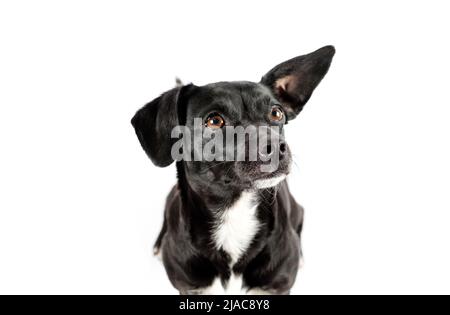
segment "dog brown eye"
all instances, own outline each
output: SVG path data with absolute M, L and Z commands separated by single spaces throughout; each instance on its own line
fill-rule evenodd
M 282 121 L 284 117 L 284 114 L 280 107 L 273 107 L 271 112 L 269 116 L 270 120 L 275 121 Z
M 220 115 L 216 114 L 211 114 L 207 119 L 205 123 L 205 126 L 212 129 L 218 129 L 222 128 L 225 124 L 225 122 L 224 120 Z

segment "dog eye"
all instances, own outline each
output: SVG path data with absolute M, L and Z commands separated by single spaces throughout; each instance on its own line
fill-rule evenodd
M 216 113 L 209 115 L 205 122 L 205 126 L 212 129 L 218 129 L 222 128 L 225 124 L 225 119 L 224 121 L 223 117 Z
M 275 107 L 273 107 L 270 113 L 269 117 L 271 121 L 282 121 L 284 117 L 284 114 L 281 108 L 277 106 Z

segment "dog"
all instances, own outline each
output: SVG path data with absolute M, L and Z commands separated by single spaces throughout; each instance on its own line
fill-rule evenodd
M 334 46 L 326 46 L 310 54 L 299 56 L 278 65 L 264 75 L 259 83 L 243 81 L 214 83 L 202 86 L 180 84 L 149 103 L 139 110 L 132 119 L 132 124 L 142 147 L 153 163 L 159 167 L 166 167 L 176 162 L 178 182 L 167 197 L 163 226 L 154 248 L 156 254 L 160 254 L 169 279 L 181 295 L 204 294 L 275 294 L 288 295 L 294 285 L 302 256 L 301 237 L 304 210 L 295 200 L 289 190 L 286 180 L 292 161 L 290 149 L 284 138 L 284 125 L 296 118 L 328 71 L 335 53 Z M 191 151 L 185 159 L 174 159 L 173 148 L 176 142 L 173 136 L 174 127 L 181 126 L 193 132 L 195 119 L 201 119 L 203 129 L 216 132 L 227 126 L 251 126 L 266 127 L 272 140 L 265 146 L 265 150 L 258 149 L 256 160 L 249 160 L 249 153 L 246 148 L 244 161 L 210 161 L 199 159 L 193 160 Z M 267 165 L 268 157 L 279 160 L 275 169 L 270 172 L 261 172 L 261 166 Z M 250 143 L 246 136 L 244 144 L 235 144 L 231 150 L 237 150 Z

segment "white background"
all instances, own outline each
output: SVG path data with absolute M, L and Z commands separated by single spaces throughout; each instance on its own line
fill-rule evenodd
M 151 249 L 160 227 L 165 196 L 175 182 L 175 167 L 159 169 L 153 166 L 141 149 L 129 121 L 138 108 L 173 86 L 175 75 L 199 85 L 221 80 L 258 80 L 271 67 L 290 58 L 333 43 L 338 51 L 330 71 L 299 118 L 288 126 L 287 133 L 297 164 L 290 179 L 292 191 L 306 209 L 304 248 L 306 263 L 293 290 L 294 294 L 351 294 L 450 293 L 450 168 L 449 23 L 447 1 L 222 1 L 165 1 L 1 1 L 0 10 L 0 293 L 175 294 L 160 262 L 152 257 Z

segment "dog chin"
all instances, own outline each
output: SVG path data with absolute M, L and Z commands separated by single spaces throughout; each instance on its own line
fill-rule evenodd
M 265 189 L 274 187 L 278 185 L 283 181 L 285 180 L 287 176 L 286 174 L 281 174 L 283 175 L 278 175 L 274 177 L 270 178 L 263 179 L 259 179 L 254 182 L 254 187 L 257 189 Z

